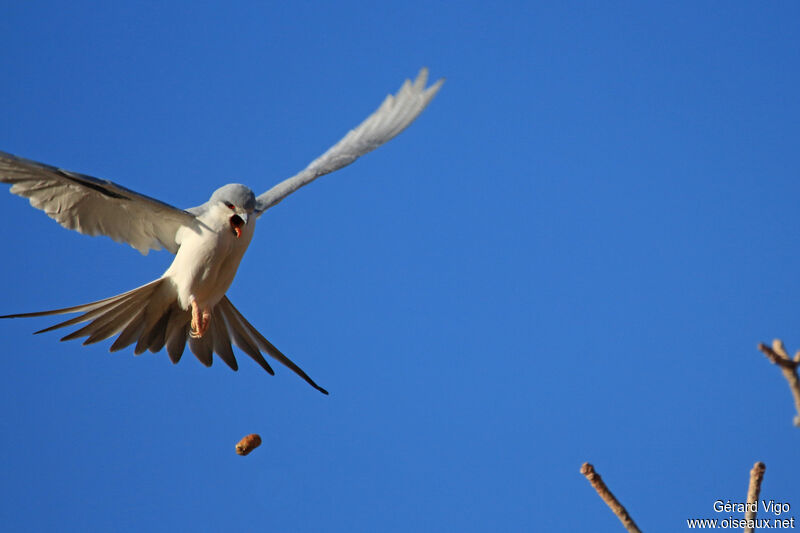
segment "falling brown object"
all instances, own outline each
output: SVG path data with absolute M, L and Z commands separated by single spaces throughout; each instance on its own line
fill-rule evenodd
M 262 441 L 260 435 L 256 434 L 251 434 L 246 436 L 239 441 L 235 447 L 236 453 L 242 456 L 248 455 L 252 451 L 256 448 L 261 445 Z

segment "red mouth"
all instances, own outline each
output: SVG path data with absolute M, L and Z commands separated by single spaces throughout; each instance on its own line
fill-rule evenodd
M 244 224 L 244 220 L 237 215 L 233 215 L 230 219 L 231 228 L 234 234 L 237 238 L 241 237 L 242 231 L 242 227 Z

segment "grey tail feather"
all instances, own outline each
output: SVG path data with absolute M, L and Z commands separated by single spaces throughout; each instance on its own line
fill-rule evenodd
M 158 284 L 163 281 L 163 277 L 147 284 L 122 294 L 93 302 L 76 306 L 46 311 L 5 315 L 0 316 L 0 319 L 15 318 L 24 318 L 46 316 L 62 314 L 68 314 L 85 311 L 91 312 L 107 305 L 111 305 L 142 290 Z M 54 326 L 45 330 L 40 330 L 43 332 L 85 321 L 92 317 L 83 320 L 73 321 L 68 321 Z
M 252 326 L 233 305 L 225 295 L 215 307 L 214 311 L 223 315 L 229 332 L 238 332 L 238 339 L 247 338 L 251 349 L 256 346 L 265 351 L 272 357 L 294 372 L 310 385 L 324 394 L 329 395 L 328 391 L 318 385 L 298 366 L 282 353 Z M 232 334 L 234 343 L 247 353 L 266 370 L 272 374 L 272 370 L 260 354 L 259 350 L 255 349 L 256 356 L 239 344 L 236 334 Z
M 211 325 L 201 339 L 190 337 L 191 312 L 181 308 L 176 297 L 174 286 L 163 277 L 122 294 L 87 304 L 47 311 L 0 316 L 4 318 L 36 317 L 83 312 L 83 314 L 36 332 L 41 333 L 88 322 L 82 327 L 63 337 L 62 341 L 86 337 L 84 344 L 91 344 L 119 335 L 110 347 L 110 351 L 117 351 L 136 343 L 134 353 L 138 355 L 146 351 L 157 352 L 165 347 L 172 362 L 177 363 L 181 358 L 187 344 L 200 362 L 211 367 L 214 352 L 233 370 L 238 370 L 238 364 L 233 353 L 231 342 L 253 359 L 267 372 L 274 375 L 274 371 L 261 354 L 262 350 L 294 372 L 317 390 L 327 395 L 327 391 L 318 385 L 301 369 L 273 345 L 251 325 L 233 305 L 227 297 L 223 297 L 212 310 Z

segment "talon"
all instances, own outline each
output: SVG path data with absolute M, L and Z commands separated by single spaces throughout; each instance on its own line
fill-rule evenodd
M 193 338 L 200 338 L 204 335 L 208 328 L 210 323 L 211 313 L 210 309 L 205 309 L 201 310 L 194 300 L 191 301 L 191 309 L 192 315 L 190 336 Z

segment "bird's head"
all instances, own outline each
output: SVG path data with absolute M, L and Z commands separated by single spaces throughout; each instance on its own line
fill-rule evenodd
M 229 222 L 232 231 L 237 238 L 241 237 L 244 228 L 252 215 L 255 208 L 255 196 L 251 189 L 241 184 L 228 184 L 216 190 L 211 196 L 210 203 L 215 206 L 219 206 L 230 212 Z

